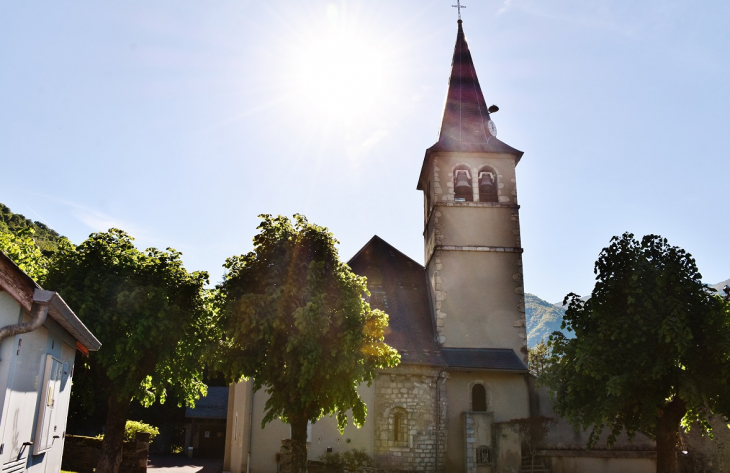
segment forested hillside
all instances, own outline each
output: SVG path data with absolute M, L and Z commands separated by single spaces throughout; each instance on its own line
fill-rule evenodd
M 57 232 L 41 222 L 31 220 L 20 214 L 14 214 L 5 204 L 0 203 L 0 232 L 8 232 L 17 234 L 25 229 L 29 228 L 33 230 L 32 238 L 42 251 L 54 251 L 57 247 L 58 242 L 62 236 Z
M 534 346 L 543 339 L 546 341 L 551 333 L 555 331 L 559 331 L 562 322 L 565 309 L 550 303 L 530 293 L 525 293 L 525 306 L 527 329 L 527 343 L 530 347 Z
M 711 287 L 715 288 L 718 292 L 719 295 L 724 295 L 723 289 L 726 285 L 730 285 L 730 278 L 726 280 L 721 282 L 713 285 Z

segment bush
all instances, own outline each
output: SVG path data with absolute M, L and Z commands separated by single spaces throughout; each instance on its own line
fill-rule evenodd
M 355 449 L 339 453 L 333 453 L 329 452 L 322 455 L 320 459 L 328 470 L 339 472 L 349 471 L 350 472 L 359 472 L 364 467 L 371 465 L 371 459 L 364 449 Z
M 150 435 L 150 443 L 159 433 L 159 429 L 153 426 L 144 423 L 140 421 L 133 421 L 127 420 L 125 427 L 125 441 L 134 441 L 135 439 L 136 433 L 140 432 L 149 433 Z

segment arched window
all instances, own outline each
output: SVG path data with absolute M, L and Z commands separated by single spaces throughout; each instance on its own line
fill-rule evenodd
M 498 202 L 497 181 L 497 173 L 490 167 L 482 167 L 478 173 L 479 197 L 479 202 Z
M 472 180 L 472 174 L 468 167 L 464 165 L 460 165 L 454 169 L 453 173 L 454 189 L 454 200 L 458 202 L 469 201 L 473 201 Z
M 408 433 L 407 412 L 403 409 L 395 409 L 393 415 L 393 440 L 396 446 L 404 446 L 408 444 Z
M 487 412 L 487 400 L 486 391 L 484 385 L 480 384 L 475 384 L 472 388 L 472 411 L 477 412 Z

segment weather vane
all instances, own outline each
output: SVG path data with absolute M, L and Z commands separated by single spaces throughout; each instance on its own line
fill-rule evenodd
M 460 0 L 457 0 L 457 5 L 453 5 L 451 6 L 457 8 L 458 12 L 458 19 L 461 20 L 461 10 L 462 8 L 466 8 L 467 7 L 460 4 Z

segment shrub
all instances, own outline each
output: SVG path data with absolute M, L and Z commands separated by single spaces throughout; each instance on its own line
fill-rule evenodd
M 364 449 L 354 449 L 340 453 L 333 453 L 329 452 L 322 455 L 320 459 L 328 470 L 339 472 L 347 471 L 352 472 L 357 472 L 362 471 L 362 467 L 371 466 L 371 459 Z
M 135 439 L 136 433 L 140 432 L 149 433 L 150 435 L 150 443 L 159 433 L 159 429 L 155 427 L 140 421 L 133 421 L 127 420 L 125 427 L 125 441 L 134 441 Z

